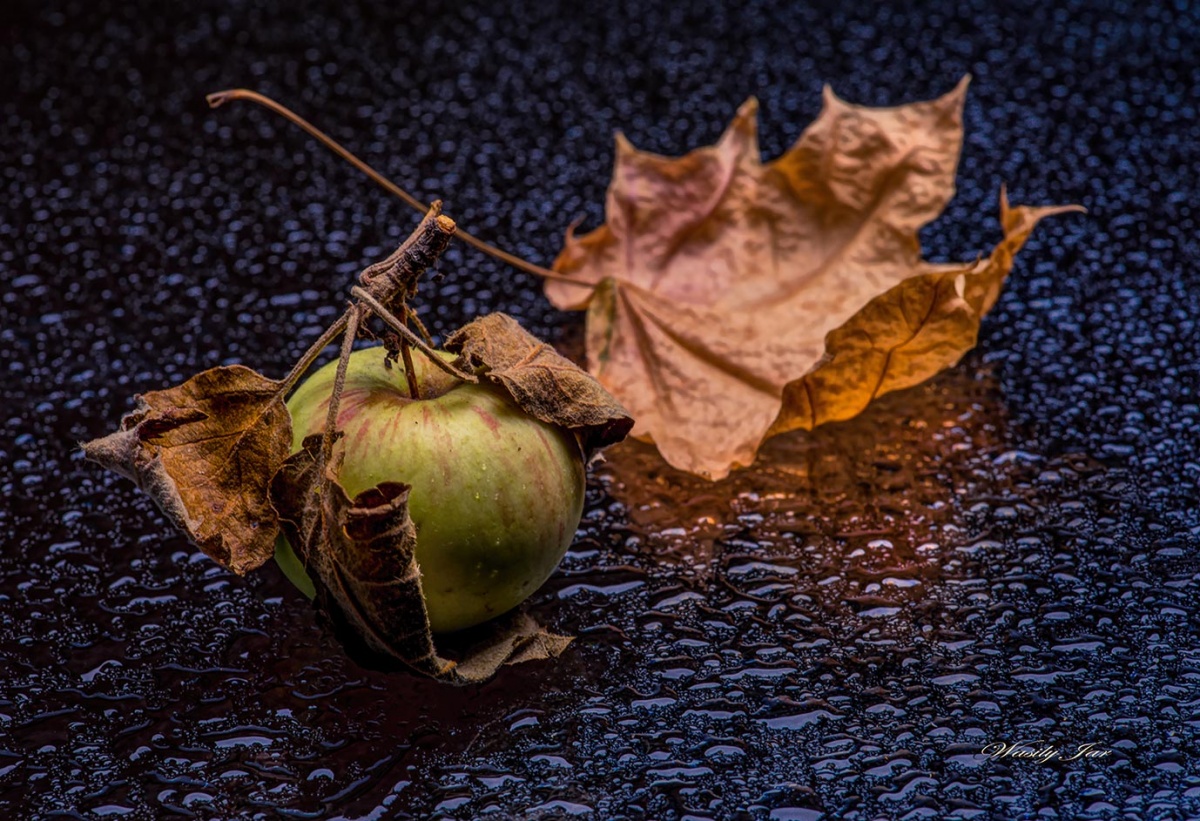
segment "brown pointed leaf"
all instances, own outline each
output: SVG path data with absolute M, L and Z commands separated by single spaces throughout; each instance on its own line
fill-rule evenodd
M 872 396 L 919 382 L 954 362 L 975 343 L 980 318 L 992 305 L 1017 250 L 1039 218 L 1066 209 L 1003 209 L 1005 238 L 987 261 L 973 265 L 935 266 L 921 260 L 917 232 L 940 213 L 954 193 L 954 176 L 961 147 L 965 81 L 941 99 L 880 110 L 843 103 L 827 87 L 822 114 L 781 158 L 761 163 L 756 134 L 757 102 L 748 100 L 718 143 L 673 159 L 636 151 L 620 136 L 605 225 L 581 238 L 569 233 L 554 269 L 590 286 L 548 280 L 545 293 L 560 309 L 587 309 L 588 367 L 637 419 L 632 435 L 653 440 L 667 462 L 713 480 L 752 462 L 765 436 L 859 413 Z
M 460 366 L 479 373 L 484 379 L 505 389 L 526 413 L 538 419 L 577 432 L 588 453 L 623 440 L 634 423 L 630 415 L 592 376 L 523 329 L 514 319 L 503 313 L 494 313 L 478 318 L 451 334 L 445 344 L 446 350 L 459 355 Z
M 307 437 L 302 450 L 289 457 L 272 482 L 272 497 L 279 512 L 284 532 L 315 584 L 318 605 L 328 614 L 344 642 L 351 646 L 363 645 L 369 654 L 430 677 L 460 685 L 481 682 L 493 676 L 501 666 L 559 655 L 571 639 L 546 632 L 527 616 L 514 615 L 481 628 L 484 637 L 457 661 L 442 658 L 434 644 L 423 599 L 420 571 L 415 558 L 416 530 L 406 507 L 410 486 L 387 481 L 350 499 L 334 477 L 336 471 L 320 466 L 321 436 Z
M 135 409 L 123 417 L 119 431 L 83 445 L 86 457 L 127 477 L 149 494 L 172 522 L 211 558 L 240 574 L 256 568 L 272 557 L 278 528 L 276 515 L 267 495 L 271 478 L 287 457 L 292 443 L 291 420 L 283 400 L 281 384 L 243 366 L 236 365 L 206 370 L 179 386 L 140 395 Z
M 1072 206 L 1010 209 L 1003 191 L 1001 198 L 1001 221 L 1006 235 L 988 258 L 969 265 L 920 265 L 915 274 L 871 301 L 845 324 L 827 335 L 825 358 L 806 374 L 785 386 L 782 407 L 767 436 L 849 418 L 859 414 L 877 396 L 919 384 L 945 368 L 951 367 L 974 345 L 982 318 L 996 301 L 1014 257 L 1038 221 L 1046 216 L 1078 209 Z

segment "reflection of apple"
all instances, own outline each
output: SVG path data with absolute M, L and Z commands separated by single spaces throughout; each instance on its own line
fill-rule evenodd
M 385 368 L 385 350 L 377 346 L 352 353 L 336 425 L 345 435 L 335 447 L 345 451 L 338 478 L 350 498 L 386 480 L 410 483 L 409 510 L 418 533 L 416 551 L 431 628 L 436 632 L 459 630 L 498 616 L 523 601 L 550 576 L 570 544 L 582 514 L 585 478 L 583 454 L 574 434 L 527 416 L 503 393 L 492 386 L 469 384 L 445 373 L 414 351 L 414 369 L 421 399 L 411 399 L 402 362 Z M 293 422 L 295 452 L 305 437 L 323 431 L 337 363 L 333 361 L 304 381 L 287 403 Z M 275 556 L 287 576 L 311 597 L 313 586 L 291 548 L 281 539 Z

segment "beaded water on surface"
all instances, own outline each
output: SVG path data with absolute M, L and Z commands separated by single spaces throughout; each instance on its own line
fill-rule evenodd
M 1101 4 L 952 5 L 907 16 L 867 6 L 829 12 L 786 3 L 748 8 L 594 9 L 389 6 L 370 11 L 317 1 L 306 4 L 41 5 L 1 18 L 0 288 L 0 804 L 6 817 L 247 818 L 521 817 L 682 818 L 1188 817 L 1200 814 L 1198 589 L 1200 426 L 1196 201 L 1198 20 L 1195 11 Z M 922 238 L 936 259 L 967 259 L 996 240 L 995 195 L 1005 180 L 1016 203 L 1082 202 L 1090 211 L 1039 227 L 970 356 L 928 385 L 886 397 L 855 421 L 771 441 L 755 467 L 712 485 L 668 470 L 646 445 L 619 446 L 592 474 L 584 523 L 561 568 L 529 605 L 542 623 L 579 637 L 561 659 L 506 670 L 486 686 L 464 689 L 356 668 L 273 566 L 244 580 L 216 567 L 182 539 L 132 485 L 81 461 L 74 443 L 110 430 L 137 392 L 164 387 L 215 363 L 242 362 L 278 376 L 334 316 L 358 268 L 404 238 L 418 219 L 261 111 L 205 108 L 204 92 L 251 85 L 294 106 L 478 234 L 544 264 L 572 218 L 599 223 L 617 127 L 639 147 L 672 154 L 713 141 L 746 95 L 761 98 L 763 153 L 776 156 L 817 113 L 823 81 L 848 100 L 876 105 L 934 97 L 971 72 L 958 198 Z M 581 320 L 551 311 L 533 279 L 456 247 L 417 302 L 436 334 L 486 310 L 503 310 L 578 355 Z M 980 757 L 983 746 L 1002 740 L 1105 747 L 1106 759 L 1045 763 Z

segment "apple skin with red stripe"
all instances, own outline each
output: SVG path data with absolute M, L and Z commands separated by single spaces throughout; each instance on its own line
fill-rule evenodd
M 484 622 L 517 606 L 545 582 L 569 547 L 582 515 L 586 467 L 581 447 L 574 434 L 526 415 L 502 390 L 491 385 L 467 383 L 439 369 L 415 351 L 413 368 L 420 399 L 411 398 L 402 361 L 385 366 L 386 350 L 377 346 L 352 353 L 339 408 L 337 429 L 345 433 L 334 449 L 344 454 L 337 479 L 351 498 L 385 480 L 410 484 L 409 511 L 417 530 L 416 554 L 431 630 L 442 634 Z M 305 437 L 323 432 L 337 364 L 335 360 L 311 375 L 286 403 L 293 420 L 293 452 L 298 451 Z M 311 597 L 314 588 L 292 548 L 282 538 L 275 557 L 289 579 Z

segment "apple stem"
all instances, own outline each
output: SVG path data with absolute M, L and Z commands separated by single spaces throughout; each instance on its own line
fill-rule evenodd
M 350 294 L 377 315 L 390 327 L 402 336 L 402 352 L 405 341 L 421 352 L 436 366 L 445 372 L 467 382 L 476 383 L 480 380 L 473 374 L 460 370 L 441 357 L 383 305 L 368 292 L 359 286 L 353 286 Z M 406 368 L 410 364 L 406 356 Z
M 400 350 L 404 363 L 406 374 L 406 380 L 409 389 L 410 397 L 415 400 L 419 400 L 421 397 L 413 362 L 410 345 L 405 340 L 401 340 L 400 345 Z
M 227 102 L 242 100 L 250 101 L 267 109 L 296 125 L 391 194 L 419 212 L 425 212 L 425 206 L 415 197 L 382 175 L 324 132 L 288 108 L 268 97 L 248 89 L 231 89 L 208 94 L 206 100 L 211 108 L 216 108 Z M 472 247 L 527 273 L 547 279 L 593 289 L 596 284 L 536 265 L 486 242 L 465 231 L 459 230 L 456 235 Z
M 346 324 L 334 382 L 330 398 L 322 440 L 322 465 L 328 466 L 331 462 L 333 445 L 336 431 L 340 400 L 353 347 L 356 338 L 363 309 L 359 304 L 352 304 L 346 313 Z

